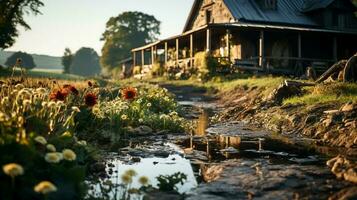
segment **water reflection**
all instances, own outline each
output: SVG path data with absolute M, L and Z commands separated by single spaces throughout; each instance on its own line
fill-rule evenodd
M 189 160 L 185 159 L 178 155 L 171 155 L 166 158 L 143 158 L 137 163 L 132 164 L 128 164 L 124 162 L 119 159 L 114 159 L 110 162 L 114 171 L 109 180 L 114 183 L 118 184 L 122 184 L 122 180 L 117 177 L 121 177 L 127 170 L 132 169 L 137 173 L 137 176 L 133 177 L 132 185 L 131 183 L 130 188 L 140 188 L 139 177 L 145 176 L 149 178 L 149 183 L 155 187 L 157 186 L 158 182 L 156 179 L 159 175 L 171 175 L 177 172 L 183 173 L 187 175 L 187 181 L 182 185 L 177 185 L 179 190 L 177 191 L 180 193 L 185 193 L 189 191 L 197 186 L 197 182 Z

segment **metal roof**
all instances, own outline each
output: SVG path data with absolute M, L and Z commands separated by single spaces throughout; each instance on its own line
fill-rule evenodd
M 308 26 L 320 26 L 301 11 L 305 8 L 304 7 L 306 0 L 277 0 L 277 6 L 276 10 L 263 10 L 257 2 L 253 0 L 224 0 L 224 2 L 232 14 L 235 19 L 239 21 L 259 22 L 274 23 L 279 23 L 299 25 Z M 308 0 L 316 2 L 320 0 Z M 332 1 L 334 0 L 327 0 Z
M 334 2 L 334 0 L 305 0 L 302 10 L 303 12 L 307 12 L 312 11 L 314 10 L 328 7 L 330 4 Z

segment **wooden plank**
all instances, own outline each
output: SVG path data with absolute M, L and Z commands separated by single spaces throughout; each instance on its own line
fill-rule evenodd
M 228 28 L 226 31 L 226 40 L 227 52 L 227 56 L 230 62 L 230 31 Z
M 176 42 L 176 61 L 180 60 L 179 59 L 179 40 L 177 37 Z
M 168 44 L 169 43 L 165 42 L 165 48 L 164 46 L 165 50 L 164 49 L 165 52 L 165 66 L 167 66 L 168 58 Z
M 338 60 L 338 54 L 337 56 L 338 48 L 337 38 L 335 35 L 333 38 L 333 58 L 336 63 Z
M 141 62 L 142 66 L 142 68 L 145 64 L 145 56 L 144 49 L 142 49 L 141 52 L 141 58 L 142 64 Z
M 211 51 L 211 29 L 207 28 L 206 33 L 206 51 L 209 52 Z
M 300 31 L 298 34 L 298 58 L 301 58 L 302 56 L 302 39 Z
M 136 64 L 136 52 L 134 50 L 133 55 L 133 65 L 135 68 Z
M 155 57 L 154 52 L 154 46 L 152 46 L 151 49 L 151 64 L 153 65 L 155 61 L 155 58 L 154 55 Z
M 193 67 L 193 59 L 194 54 L 193 50 L 194 52 L 193 41 L 193 34 L 194 33 L 190 34 L 190 67 Z
M 262 30 L 260 31 L 259 44 L 259 66 L 262 67 L 263 67 L 264 55 L 264 31 Z

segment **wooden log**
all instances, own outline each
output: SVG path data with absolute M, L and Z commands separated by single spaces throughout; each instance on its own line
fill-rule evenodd
M 343 81 L 346 82 L 357 82 L 357 54 L 356 54 L 350 58 L 347 62 L 343 71 Z
M 285 80 L 284 83 L 286 86 L 295 86 L 299 87 L 308 86 L 313 86 L 316 84 L 314 83 L 301 82 L 297 81 Z
M 327 79 L 328 78 L 335 73 L 340 71 L 344 69 L 346 62 L 346 60 L 342 60 L 336 63 L 320 76 L 315 82 L 316 83 L 321 83 Z

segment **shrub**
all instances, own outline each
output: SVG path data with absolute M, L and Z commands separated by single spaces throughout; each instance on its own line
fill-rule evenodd
M 139 66 L 135 66 L 133 70 L 133 74 L 136 75 L 141 73 L 141 67 Z
M 159 76 L 163 76 L 165 71 L 163 63 L 159 62 L 155 62 L 151 71 L 151 75 L 154 77 Z
M 218 66 L 219 68 L 219 64 L 216 59 L 215 59 L 207 52 L 199 52 L 195 54 L 195 67 L 199 68 L 198 69 L 198 73 L 199 77 L 203 80 L 208 80 L 210 76 L 211 76 L 216 73 L 216 70 Z

